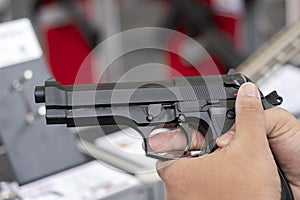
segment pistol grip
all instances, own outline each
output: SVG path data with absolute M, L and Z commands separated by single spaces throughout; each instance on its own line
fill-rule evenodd
M 222 108 L 210 108 L 209 111 L 210 116 L 212 125 L 215 132 L 216 132 L 215 137 L 211 135 L 210 141 L 206 141 L 206 142 L 210 142 L 208 145 L 210 152 L 208 153 L 212 152 L 218 148 L 215 143 L 216 137 L 218 137 L 226 132 L 231 128 L 235 121 L 234 109 Z M 281 200 L 294 200 L 293 195 L 291 189 L 287 180 L 279 164 L 276 162 L 278 170 L 278 173 L 280 177 L 281 185 Z
M 278 172 L 280 178 L 281 184 L 281 200 L 292 200 L 294 199 L 293 196 L 292 192 L 286 177 L 285 176 L 280 166 L 277 162 L 278 161 L 276 161 Z
M 209 127 L 208 131 L 205 137 L 205 151 L 206 153 L 210 153 L 217 149 L 216 143 L 216 139 L 220 136 L 226 132 L 232 127 L 235 122 L 235 112 L 233 108 L 219 107 L 211 107 L 208 112 L 209 112 L 209 119 L 210 117 Z

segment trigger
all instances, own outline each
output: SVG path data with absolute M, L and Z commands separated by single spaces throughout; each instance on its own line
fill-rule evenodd
M 189 150 L 191 146 L 192 138 L 192 129 L 187 125 L 189 124 L 181 123 L 178 125 L 178 129 L 179 128 L 184 132 L 186 136 L 187 144 L 184 151 L 184 156 L 187 152 L 188 153 Z

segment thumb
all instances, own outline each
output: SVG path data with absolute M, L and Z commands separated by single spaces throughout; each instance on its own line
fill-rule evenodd
M 236 101 L 236 129 L 235 138 L 244 146 L 252 146 L 253 145 L 258 146 L 258 142 L 262 142 L 267 145 L 264 110 L 263 109 L 260 97 L 260 94 L 256 86 L 252 83 L 245 83 L 240 87 Z

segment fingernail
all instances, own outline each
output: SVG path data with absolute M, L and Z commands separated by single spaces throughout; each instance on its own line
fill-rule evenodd
M 259 93 L 256 86 L 252 83 L 246 83 L 245 85 L 244 83 L 243 90 L 243 94 L 246 96 L 254 97 L 259 98 Z
M 220 137 L 217 139 L 219 144 L 223 146 L 225 146 L 230 143 L 231 140 L 233 139 L 235 132 L 231 131 L 227 132 L 229 133 L 224 134 Z
M 229 134 L 233 136 L 235 135 L 235 132 L 233 131 L 228 131 Z

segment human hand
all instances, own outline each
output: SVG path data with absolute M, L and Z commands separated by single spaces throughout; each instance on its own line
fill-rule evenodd
M 239 91 L 236 103 L 236 118 L 235 135 L 227 134 L 222 138 L 231 137 L 230 142 L 214 152 L 198 158 L 182 158 L 175 161 L 171 161 L 165 162 L 159 161 L 157 165 L 158 173 L 166 185 L 166 199 L 221 199 L 280 199 L 281 192 L 280 181 L 275 162 L 267 140 L 266 133 L 265 114 L 263 110 L 257 89 L 252 83 L 242 85 Z M 169 147 L 164 147 L 162 140 L 167 134 L 159 134 L 150 138 L 150 145 L 154 151 L 164 149 L 171 148 Z M 195 137 L 192 147 L 196 147 L 202 139 L 201 137 Z M 170 147 L 174 149 L 178 149 L 177 143 L 180 147 L 180 142 L 175 142 L 175 144 Z M 170 132 L 169 137 L 174 137 L 174 132 Z M 222 144 L 222 139 L 217 142 Z
M 293 194 L 295 200 L 300 199 L 300 124 L 296 118 L 292 114 L 287 111 L 283 109 L 278 107 L 274 107 L 265 111 L 266 127 L 266 131 L 268 138 L 269 143 L 273 153 L 278 162 L 282 169 L 287 179 L 292 190 Z M 234 127 L 230 133 L 226 133 L 220 137 L 217 141 L 218 146 L 222 148 L 229 144 L 234 137 Z M 200 139 L 198 142 L 196 141 L 193 143 L 200 143 Z

